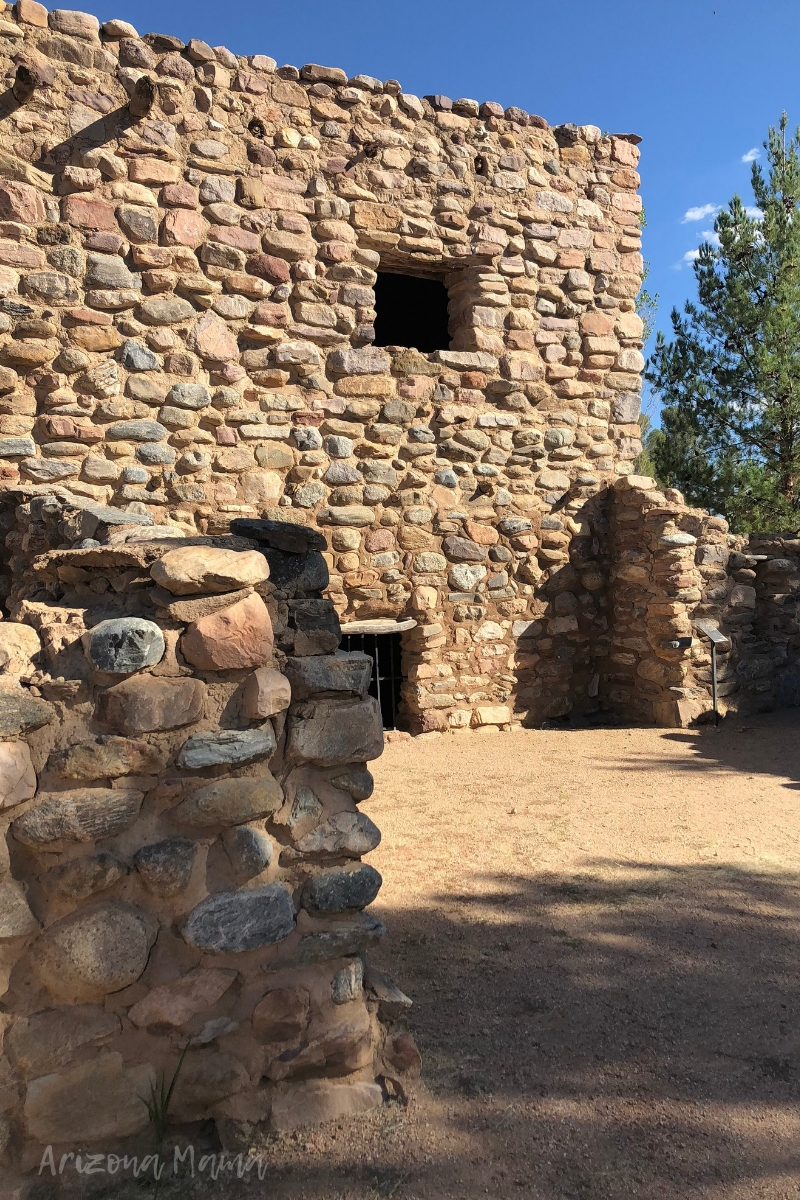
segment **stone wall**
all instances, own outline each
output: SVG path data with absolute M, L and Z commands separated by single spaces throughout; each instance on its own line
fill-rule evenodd
M 769 711 L 776 705 L 800 706 L 800 633 L 796 611 L 800 588 L 800 540 L 794 534 L 732 536 L 724 519 L 686 506 L 680 493 L 671 489 L 660 492 L 652 479 L 629 476 L 614 486 L 610 504 L 613 559 L 610 605 L 612 612 L 612 648 L 606 700 L 611 712 L 665 726 L 682 726 L 711 717 L 712 686 L 710 643 L 694 625 L 698 619 L 709 622 L 728 638 L 717 653 L 719 713 Z M 692 644 L 681 647 L 674 643 L 689 638 Z
M 405 636 L 404 724 L 413 731 L 544 718 L 592 709 L 597 664 L 586 646 L 606 634 L 604 532 L 596 523 L 596 501 L 613 479 L 629 473 L 637 453 L 642 323 L 633 309 L 642 271 L 637 137 L 548 121 L 495 102 L 408 95 L 399 83 L 312 64 L 298 69 L 163 35 L 140 36 L 129 25 L 22 1 L 0 14 L 0 66 L 16 91 L 3 122 L 0 206 L 0 477 L 26 496 L 60 487 L 81 500 L 121 508 L 188 533 L 221 534 L 235 517 L 285 517 L 328 531 L 329 596 L 343 621 L 412 617 L 418 628 Z M 375 347 L 375 283 L 378 270 L 436 277 L 449 288 L 450 346 L 424 355 L 412 347 Z
M 284 1130 L 381 1105 L 386 1090 L 418 1070 L 419 1058 L 409 1034 L 389 1027 L 411 1003 L 387 978 L 366 967 L 366 952 L 386 931 L 366 910 L 382 886 L 380 873 L 359 859 L 379 844 L 380 831 L 357 806 L 373 792 L 367 762 L 383 752 L 379 705 L 367 693 L 372 663 L 365 654 L 338 652 L 339 623 L 331 602 L 319 596 L 322 536 L 301 526 L 259 524 L 254 537 L 166 537 L 111 509 L 108 518 L 130 522 L 92 531 L 112 538 L 77 549 L 52 550 L 30 560 L 0 635 L 5 666 L 0 688 L 0 1160 L 0 1170 L 37 1167 L 48 1143 L 56 1153 L 134 1145 L 152 1152 L 154 1136 L 143 1101 L 164 1074 L 168 1083 L 186 1049 L 170 1113 L 173 1124 L 213 1119 L 224 1146 L 244 1145 L 257 1122 Z M 65 525 L 76 510 L 50 496 L 21 506 L 19 524 Z

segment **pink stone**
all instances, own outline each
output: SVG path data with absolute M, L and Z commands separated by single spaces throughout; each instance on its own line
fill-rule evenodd
M 287 323 L 287 308 L 283 304 L 264 301 L 257 306 L 250 318 L 252 324 L 273 327 L 284 327 Z
M 202 618 L 191 625 L 181 639 L 181 650 L 186 660 L 201 670 L 213 671 L 246 669 L 268 665 L 273 657 L 273 633 L 268 610 L 260 596 L 254 593 L 245 599 L 227 608 Z
M 0 184 L 0 218 L 20 222 L 31 225 L 35 225 L 45 220 L 45 210 L 41 194 L 32 186 L 19 182 L 2 180 Z
M 234 90 L 244 91 L 254 94 L 267 94 L 269 91 L 269 84 L 264 78 L 254 73 L 239 71 L 235 77 L 233 84 Z
M 258 234 L 236 227 L 212 225 L 209 232 L 209 238 L 214 241 L 246 251 L 256 251 L 260 249 L 261 242 Z
M 167 184 L 161 191 L 161 201 L 163 205 L 170 207 L 197 209 L 199 202 L 198 190 L 186 182 Z
M 127 253 L 128 244 L 123 237 L 118 234 L 110 232 L 97 231 L 87 236 L 84 241 L 85 248 L 115 254 Z
M 227 324 L 216 314 L 208 312 L 199 318 L 187 341 L 189 348 L 197 353 L 201 358 L 224 362 L 238 357 L 238 346 L 236 340 Z
M 216 430 L 216 440 L 218 445 L 232 446 L 237 444 L 238 440 L 238 434 L 235 428 L 224 426 L 218 426 Z
M 193 248 L 198 247 L 206 237 L 208 230 L 208 224 L 200 213 L 183 209 L 174 209 L 167 213 L 162 226 L 163 234 L 163 241 L 165 245 L 181 245 Z
M 100 230 L 118 230 L 114 210 L 112 206 L 101 201 L 86 199 L 79 195 L 72 195 L 64 198 L 62 202 L 62 212 L 64 221 L 76 227 Z
M 371 532 L 366 535 L 365 542 L 365 549 L 370 553 L 375 553 L 388 550 L 394 547 L 395 541 L 395 534 L 389 529 L 380 529 Z
M 247 263 L 247 273 L 261 277 L 274 285 L 289 282 L 291 277 L 288 264 L 283 260 L 268 254 L 260 253 L 249 259 Z
M 156 1026 L 179 1027 L 184 1025 L 194 1016 L 212 1009 L 236 978 L 236 971 L 230 970 L 198 967 L 180 978 L 155 988 L 129 1010 L 128 1017 L 138 1027 Z
M 225 363 L 221 368 L 217 368 L 214 373 L 215 379 L 219 382 L 232 385 L 243 379 L 248 375 L 242 367 L 235 363 Z
M 20 268 L 37 268 L 45 265 L 45 259 L 42 251 L 32 246 L 20 244 L 13 241 L 0 240 L 0 264 Z

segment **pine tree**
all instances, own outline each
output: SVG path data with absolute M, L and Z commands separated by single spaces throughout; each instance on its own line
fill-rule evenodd
M 800 182 L 800 128 L 788 139 L 785 112 L 777 129 L 770 128 L 767 142 L 768 176 L 754 163 L 751 181 L 758 211 L 748 210 L 737 195 L 714 221 L 719 245 L 702 244 L 694 267 L 698 288 L 698 303 L 686 303 L 684 314 L 672 310 L 673 341 L 668 344 L 660 333 L 646 375 L 662 399 L 661 429 L 650 432 L 646 444 L 661 483 L 679 488 L 690 502 L 727 515 L 736 531 L 797 528 L 800 524 Z

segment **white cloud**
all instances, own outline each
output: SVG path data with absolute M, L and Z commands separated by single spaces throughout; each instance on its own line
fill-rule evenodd
M 753 147 L 743 155 L 741 161 L 744 163 L 752 163 L 760 157 L 760 149 L 757 147 Z
M 717 233 L 712 230 L 704 230 L 700 235 L 704 241 L 709 243 L 716 248 L 720 248 L 720 239 Z
M 752 219 L 757 220 L 762 220 L 764 214 L 757 206 L 749 206 L 745 208 L 746 215 Z
M 682 223 L 689 223 L 703 220 L 714 215 L 721 207 L 713 204 L 705 204 L 705 205 L 693 207 L 687 210 L 682 220 Z
M 699 258 L 700 254 L 700 249 L 693 249 L 686 252 L 683 257 L 682 262 L 688 264 L 693 262 Z

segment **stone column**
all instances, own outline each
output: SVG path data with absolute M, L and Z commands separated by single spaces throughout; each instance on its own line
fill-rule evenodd
M 283 1129 L 380 1105 L 383 1093 L 377 1079 L 415 1070 L 418 1059 L 406 1033 L 387 1036 L 386 1024 L 411 1004 L 385 976 L 365 974 L 365 952 L 386 930 L 367 910 L 381 886 L 380 873 L 360 859 L 381 840 L 377 827 L 358 807 L 374 789 L 367 763 L 383 751 L 379 706 L 367 693 L 372 661 L 364 654 L 339 652 L 339 623 L 332 605 L 318 596 L 327 581 L 321 534 L 296 526 L 251 521 L 229 537 L 166 538 L 162 529 L 102 522 L 86 538 L 83 517 L 73 520 L 78 547 L 53 549 L 19 565 L 11 595 L 14 620 L 0 623 L 0 647 L 7 659 L 0 685 L 0 801 L 4 817 L 0 864 L 0 1115 L 0 1162 L 30 1170 L 47 1144 L 69 1149 L 152 1142 L 142 1101 L 162 1072 L 170 1077 L 188 1044 L 169 1115 L 180 1122 L 214 1118 L 223 1140 L 262 1121 Z M 47 513 L 18 510 L 20 520 L 69 530 L 69 502 L 49 496 Z

